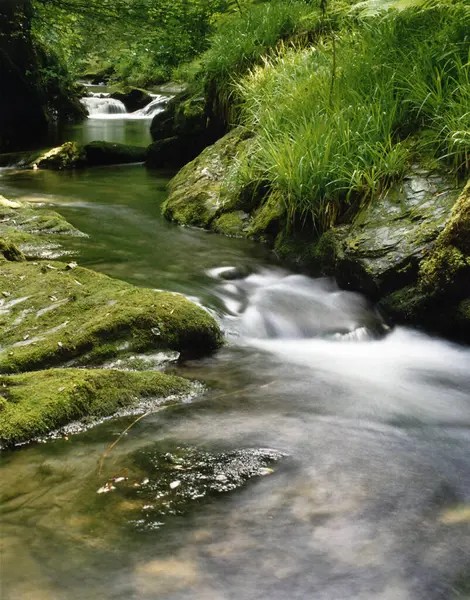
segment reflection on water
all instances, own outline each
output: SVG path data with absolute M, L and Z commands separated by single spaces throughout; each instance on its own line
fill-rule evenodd
M 142 167 L 93 169 L 82 173 L 13 173 L 2 178 L 7 197 L 27 197 L 51 204 L 91 237 L 66 240 L 69 247 L 79 253 L 79 263 L 138 284 L 181 291 L 210 306 L 227 331 L 229 342 L 216 356 L 171 368 L 180 374 L 206 382 L 207 391 L 186 403 L 152 414 L 135 424 L 107 456 L 101 475 L 97 469 L 104 452 L 134 417 L 110 420 L 82 434 L 4 454 L 2 469 L 3 600 L 21 599 L 254 600 L 451 600 L 469 597 L 470 543 L 470 349 L 406 329 L 388 330 L 374 311 L 360 296 L 339 291 L 332 282 L 292 274 L 275 266 L 264 247 L 167 224 L 158 214 L 166 179 L 147 174 Z M 195 448 L 193 464 L 199 456 L 236 456 L 244 448 L 269 448 L 285 455 L 268 477 L 255 477 L 233 492 L 196 498 L 187 513 L 171 514 L 171 494 L 184 492 L 184 448 Z M 108 480 L 116 483 L 110 493 L 96 493 Z M 169 512 L 150 509 L 159 501 L 169 503 Z M 191 465 L 191 480 L 204 468 Z M 215 469 L 212 476 L 228 475 Z

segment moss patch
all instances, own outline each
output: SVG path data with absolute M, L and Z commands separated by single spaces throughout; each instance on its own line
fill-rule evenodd
M 54 169 L 60 170 L 74 168 L 84 166 L 86 158 L 83 148 L 79 146 L 76 142 L 65 142 L 65 143 L 46 152 L 34 161 L 35 165 L 39 168 Z
M 7 250 L 16 248 L 27 259 L 46 258 L 57 258 L 69 253 L 62 248 L 58 240 L 62 235 L 77 236 L 86 236 L 70 224 L 59 214 L 50 210 L 39 209 L 37 205 L 18 202 L 12 202 L 0 197 L 0 233 L 6 253 L 2 251 L 4 257 L 8 260 L 13 260 L 14 250 Z
M 142 350 L 156 348 L 177 350 L 185 356 L 198 356 L 214 350 L 221 341 L 220 332 L 213 318 L 204 310 L 180 295 L 139 288 L 80 267 L 69 270 L 64 263 L 34 263 L 4 262 L 0 274 L 0 288 L 2 292 L 0 322 L 3 331 L 0 358 L 0 370 L 4 372 L 16 372 L 59 364 L 71 359 L 81 358 L 85 362 L 115 355 L 124 349 Z
M 419 286 L 425 292 L 432 295 L 451 295 L 455 297 L 463 297 L 470 292 L 469 280 L 470 276 L 470 179 L 456 202 L 451 216 L 444 229 L 437 239 L 435 246 L 429 255 L 420 265 L 419 280 Z
M 22 442 L 47 433 L 73 420 L 89 415 L 100 417 L 110 415 L 120 408 L 137 403 L 141 398 L 152 396 L 163 398 L 173 394 L 189 392 L 190 384 L 185 379 L 156 372 L 125 372 L 109 370 L 55 369 L 12 376 L 0 376 L 0 444 L 7 445 Z
M 216 219 L 213 223 L 212 228 L 216 233 L 220 233 L 230 237 L 245 237 L 250 226 L 249 215 L 241 211 L 236 211 L 232 212 L 226 213 Z
M 253 222 L 248 235 L 258 237 L 268 235 L 276 235 L 282 227 L 282 221 L 285 214 L 285 208 L 281 197 L 276 194 L 271 194 L 261 207 L 255 212 Z
M 146 148 L 117 143 L 113 143 L 101 141 L 94 141 L 84 146 L 86 161 L 88 166 L 94 166 L 143 162 L 146 156 Z

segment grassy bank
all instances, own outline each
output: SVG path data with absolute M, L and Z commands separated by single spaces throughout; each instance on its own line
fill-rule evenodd
M 377 200 L 390 183 L 404 175 L 412 162 L 440 162 L 458 173 L 468 168 L 470 152 L 470 131 L 469 12 L 467 7 L 456 5 L 423 10 L 391 11 L 377 18 L 352 19 L 352 25 L 305 48 L 281 47 L 275 56 L 266 57 L 262 65 L 255 67 L 236 85 L 242 101 L 242 123 L 257 135 L 254 153 L 238 162 L 235 179 L 239 185 L 261 185 L 280 198 L 285 206 L 287 227 L 309 225 L 322 232 L 372 199 Z
M 414 163 L 429 167 L 443 167 L 459 176 L 468 169 L 470 157 L 470 8 L 463 2 L 416 5 L 403 9 L 378 10 L 377 3 L 330 4 L 326 13 L 317 5 L 295 1 L 262 3 L 226 20 L 212 39 L 211 47 L 200 59 L 200 69 L 192 79 L 204 83 L 208 113 L 233 124 L 240 124 L 256 137 L 249 154 L 238 155 L 225 184 L 235 190 L 252 190 L 266 201 L 272 198 L 284 208 L 286 229 L 322 232 L 337 223 L 350 220 L 368 201 L 377 201 L 390 185 L 403 177 Z

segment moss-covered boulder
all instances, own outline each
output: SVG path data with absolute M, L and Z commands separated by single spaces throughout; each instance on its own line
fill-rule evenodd
M 457 339 L 470 341 L 470 183 L 468 183 L 459 197 L 445 226 L 419 265 L 418 277 L 411 285 L 394 291 L 380 300 L 379 304 L 383 311 L 396 321 L 413 324 L 419 324 Z
M 101 141 L 95 141 L 83 146 L 87 166 L 95 166 L 141 162 L 145 161 L 146 153 L 146 148 L 118 143 L 114 143 Z
M 126 87 L 112 92 L 110 95 L 111 98 L 121 101 L 125 106 L 128 112 L 133 112 L 143 108 L 151 102 L 152 98 L 149 93 L 142 89 L 134 87 Z
M 36 168 L 42 168 L 58 170 L 80 167 L 84 166 L 86 162 L 86 157 L 83 148 L 75 142 L 66 142 L 60 146 L 47 151 L 36 159 L 33 166 Z
M 157 371 L 139 372 L 96 369 L 81 369 L 67 368 L 44 370 L 39 372 L 0 376 L 0 445 L 11 445 L 41 436 L 72 421 L 86 416 L 103 417 L 114 413 L 121 408 L 134 405 L 144 398 L 163 399 L 176 394 L 188 393 L 191 383 L 181 378 L 164 374 Z
M 207 148 L 194 160 L 183 167 L 171 181 L 169 187 L 169 195 L 163 206 L 163 213 L 169 219 L 174 220 L 181 224 L 210 228 L 213 221 L 224 213 L 233 213 L 229 219 L 233 223 L 234 211 L 245 211 L 238 189 L 225 182 L 226 178 L 234 161 L 240 152 L 245 152 L 252 141 L 249 135 L 241 128 L 237 128 Z M 237 234 L 249 229 L 249 219 L 243 218 L 243 225 L 239 222 L 237 228 Z M 218 219 L 214 226 L 221 232 L 225 222 Z
M 6 261 L 1 264 L 0 277 L 0 322 L 2 330 L 2 345 L 0 353 L 0 372 L 11 373 L 63 364 L 73 359 L 83 365 L 132 350 L 161 349 L 176 350 L 184 356 L 199 356 L 213 351 L 221 342 L 220 332 L 213 318 L 204 310 L 178 294 L 139 288 L 80 267 L 54 262 L 46 263 L 12 262 Z
M 44 209 L 34 204 L 16 201 L 12 201 L 0 196 L 0 238 L 2 242 L 2 255 L 8 260 L 18 260 L 20 256 L 30 259 L 54 259 L 69 255 L 69 251 L 65 250 L 60 242 L 61 236 L 86 236 L 70 224 L 60 215 L 54 211 Z

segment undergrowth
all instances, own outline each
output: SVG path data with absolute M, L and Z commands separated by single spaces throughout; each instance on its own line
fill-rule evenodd
M 241 122 L 256 135 L 256 143 L 250 156 L 241 158 L 236 166 L 236 175 L 239 185 L 264 186 L 284 201 L 289 228 L 299 224 L 322 231 L 357 211 L 360 206 L 381 194 L 391 183 L 404 175 L 411 162 L 425 154 L 446 163 L 457 173 L 468 169 L 470 153 L 470 48 L 469 44 L 470 6 L 462 4 L 387 11 L 375 17 L 351 17 L 344 21 L 339 35 L 331 29 L 306 48 L 284 43 L 278 46 L 276 53 L 267 53 L 259 43 L 262 63 L 255 66 L 234 86 L 241 100 Z M 254 39 L 245 42 L 246 51 L 235 56 L 231 42 L 226 44 L 226 54 L 217 61 L 206 62 L 207 78 L 217 70 L 227 78 L 256 52 Z M 211 52 L 222 51 L 222 39 L 212 46 Z M 243 36 L 241 30 L 232 34 L 232 41 Z

